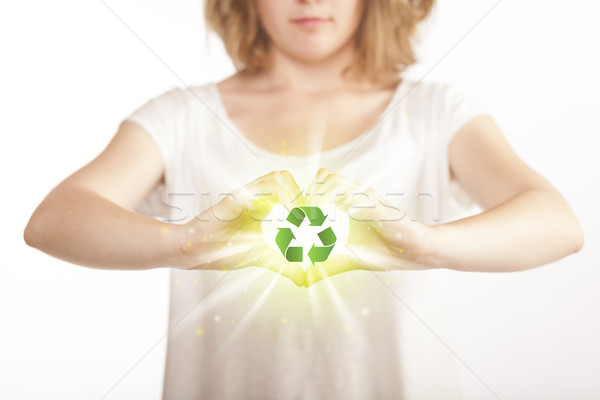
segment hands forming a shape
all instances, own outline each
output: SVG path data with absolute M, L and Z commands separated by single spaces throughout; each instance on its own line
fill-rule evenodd
M 274 171 L 234 190 L 213 206 L 205 210 L 194 219 L 182 226 L 181 247 L 189 260 L 188 269 L 228 270 L 254 266 L 270 269 L 287 277 L 299 286 L 309 286 L 330 276 L 358 269 L 364 270 L 383 271 L 398 269 L 428 269 L 418 263 L 425 251 L 426 237 L 429 232 L 428 226 L 410 219 L 371 188 L 363 186 L 327 169 L 321 169 L 303 194 L 289 171 Z M 338 242 L 329 257 L 325 261 L 312 263 L 305 271 L 298 262 L 289 262 L 275 246 L 265 243 L 262 232 L 262 222 L 279 203 L 289 212 L 294 208 L 310 206 L 324 209 L 335 205 L 338 211 L 347 213 L 349 222 L 347 243 Z

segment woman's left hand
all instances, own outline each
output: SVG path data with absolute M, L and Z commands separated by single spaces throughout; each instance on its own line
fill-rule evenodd
M 305 192 L 305 205 L 324 207 L 330 203 L 335 203 L 338 208 L 347 213 L 349 220 L 349 231 L 347 243 L 339 243 L 340 248 L 325 261 L 312 266 L 307 270 L 305 279 L 307 286 L 315 283 L 329 276 L 356 269 L 383 271 L 403 269 L 430 269 L 418 263 L 426 252 L 426 238 L 431 230 L 429 226 L 408 218 L 406 214 L 387 201 L 373 189 L 360 184 L 332 171 L 321 168 Z

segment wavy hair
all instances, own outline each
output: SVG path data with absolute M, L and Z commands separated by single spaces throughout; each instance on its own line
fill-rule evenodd
M 419 22 L 427 18 L 433 8 L 435 0 L 363 0 L 362 17 L 355 34 L 354 42 L 356 53 L 354 62 L 344 70 L 344 74 L 352 74 L 357 77 L 364 76 L 374 83 L 389 82 L 399 83 L 401 73 L 417 61 L 413 47 L 413 43 Z M 268 67 L 269 59 L 268 55 L 270 40 L 267 33 L 261 24 L 256 5 L 254 0 L 205 0 L 204 15 L 207 29 L 214 31 L 222 40 L 226 50 L 237 70 L 247 73 L 257 73 Z

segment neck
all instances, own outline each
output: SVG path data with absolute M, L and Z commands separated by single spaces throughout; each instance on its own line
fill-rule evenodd
M 303 60 L 273 48 L 270 54 L 271 59 L 270 68 L 262 74 L 266 85 L 280 89 L 308 93 L 316 93 L 351 87 L 364 87 L 369 86 L 366 80 L 358 81 L 342 77 L 342 71 L 354 61 L 354 49 L 350 46 L 346 46 L 337 52 L 325 58 L 317 60 Z

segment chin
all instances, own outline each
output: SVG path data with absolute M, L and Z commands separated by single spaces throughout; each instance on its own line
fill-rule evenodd
M 323 49 L 311 51 L 307 51 L 306 49 L 294 49 L 296 50 L 291 52 L 295 58 L 301 61 L 310 62 L 316 62 L 324 60 L 330 57 L 335 53 L 335 49 L 329 49 L 327 50 Z

